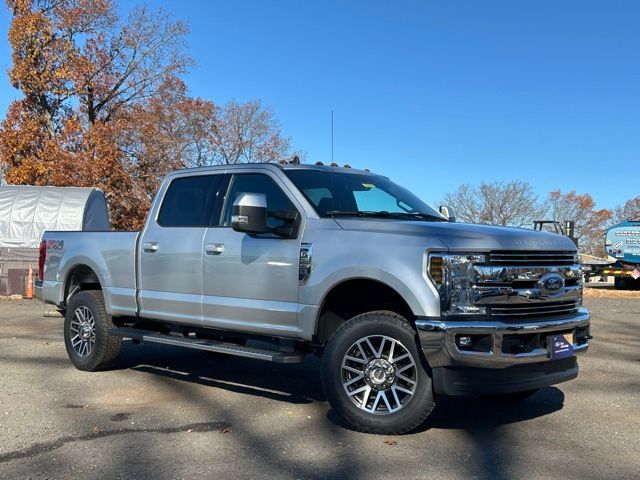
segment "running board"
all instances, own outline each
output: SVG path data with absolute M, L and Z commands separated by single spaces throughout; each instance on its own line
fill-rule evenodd
M 302 363 L 304 360 L 304 354 L 295 352 L 283 352 L 246 346 L 237 345 L 215 341 L 174 335 L 163 334 L 156 332 L 132 328 L 121 327 L 110 330 L 110 335 L 146 342 L 163 344 L 231 355 L 259 360 L 290 364 L 297 363 Z

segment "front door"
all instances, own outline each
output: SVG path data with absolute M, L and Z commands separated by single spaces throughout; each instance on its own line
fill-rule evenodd
M 299 333 L 297 318 L 298 304 L 298 264 L 302 232 L 294 239 L 284 239 L 273 234 L 251 235 L 234 231 L 230 224 L 233 203 L 240 193 L 265 193 L 268 212 L 300 212 L 291 199 L 286 188 L 277 177 L 269 172 L 261 173 L 239 173 L 232 176 L 225 198 L 224 206 L 218 226 L 207 229 L 204 239 L 203 274 L 203 317 L 205 326 L 233 330 L 257 332 L 270 335 L 295 336 Z M 279 227 L 283 221 L 269 215 L 267 222 L 268 227 Z

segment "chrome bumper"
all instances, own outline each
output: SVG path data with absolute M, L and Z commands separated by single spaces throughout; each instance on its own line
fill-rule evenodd
M 529 352 L 516 354 L 502 353 L 504 335 L 541 333 L 550 334 L 565 332 L 576 328 L 589 326 L 590 314 L 586 309 L 580 308 L 576 313 L 559 317 L 526 321 L 519 319 L 515 321 L 472 321 L 468 320 L 454 321 L 418 319 L 416 324 L 424 353 L 431 368 L 448 367 L 503 368 L 518 365 L 550 361 L 548 351 L 542 348 L 537 348 Z M 455 342 L 456 335 L 491 334 L 491 352 L 464 351 L 459 349 Z M 589 344 L 588 339 L 584 344 L 574 346 L 574 354 L 581 354 L 588 349 Z

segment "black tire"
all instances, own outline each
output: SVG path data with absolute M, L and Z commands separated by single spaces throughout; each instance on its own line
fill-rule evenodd
M 621 290 L 640 290 L 640 279 L 635 279 L 629 276 L 615 276 L 614 279 L 614 289 Z
M 615 276 L 614 279 L 614 289 L 619 290 L 625 290 L 629 287 L 627 287 L 626 278 L 619 276 Z
M 64 325 L 64 336 L 66 349 L 69 357 L 76 368 L 85 371 L 94 371 L 105 370 L 113 367 L 121 348 L 122 338 L 109 335 L 110 330 L 115 328 L 111 318 L 106 312 L 102 292 L 98 290 L 87 290 L 74 295 L 67 306 Z M 74 347 L 74 342 L 78 342 L 77 337 L 73 342 L 76 332 L 71 329 L 79 327 L 73 322 L 77 311 L 85 312 L 88 310 L 92 316 L 94 324 L 93 332 L 94 338 L 94 343 L 89 352 Z
M 405 318 L 395 313 L 386 311 L 376 311 L 359 315 L 347 321 L 337 329 L 328 343 L 323 353 L 322 382 L 325 394 L 331 406 L 340 417 L 355 430 L 367 433 L 390 435 L 402 434 L 412 430 L 424 422 L 435 406 L 431 375 L 425 360 L 419 349 L 419 343 L 416 332 Z M 380 343 L 373 346 L 380 352 L 380 358 L 388 360 L 391 353 L 385 354 L 381 345 L 383 336 L 395 340 L 398 351 L 407 352 L 411 355 L 414 365 L 409 371 L 415 381 L 414 385 L 404 384 L 405 388 L 415 388 L 411 396 L 401 393 L 405 397 L 398 402 L 397 390 L 391 393 L 391 389 L 399 388 L 401 381 L 394 370 L 402 370 L 399 363 L 389 362 L 395 373 L 387 377 L 383 375 L 391 384 L 376 385 L 372 370 L 370 375 L 366 375 L 366 367 L 376 360 L 375 355 L 367 355 L 368 361 L 359 360 L 364 378 L 355 384 L 356 388 L 343 384 L 361 375 L 357 374 L 344 379 L 344 375 L 352 375 L 343 368 L 343 359 L 348 366 L 350 361 L 345 359 L 345 355 L 354 351 L 357 342 L 367 338 L 379 339 Z M 378 398 L 381 390 L 389 394 L 384 403 L 372 403 L 369 411 L 363 410 L 362 405 L 367 407 L 371 401 L 370 393 L 366 391 L 367 386 Z M 361 399 L 353 392 L 359 388 L 365 388 Z M 350 397 L 345 389 L 353 388 Z M 400 407 L 395 411 L 390 411 L 389 406 L 393 408 Z M 393 355 L 399 359 L 402 355 Z

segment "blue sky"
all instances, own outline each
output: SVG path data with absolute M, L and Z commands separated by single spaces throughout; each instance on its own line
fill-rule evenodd
M 146 1 L 152 9 L 161 7 L 190 24 L 190 51 L 198 64 L 186 78 L 192 94 L 217 101 L 260 99 L 273 108 L 284 132 L 292 137 L 295 148 L 307 151 L 307 161 L 330 161 L 330 111 L 335 111 L 335 160 L 385 174 L 434 204 L 460 184 L 519 178 L 530 182 L 541 197 L 556 188 L 591 193 L 599 206 L 611 208 L 640 193 L 640 2 L 634 1 L 385 1 L 214 1 Z M 5 78 L 0 85 L 0 113 L 15 94 Z M 0 42 L 1 66 L 8 67 L 10 53 L 7 41 Z M 0 27 L 5 39 L 10 15 L 2 8 Z M 138 2 L 119 1 L 123 12 Z

